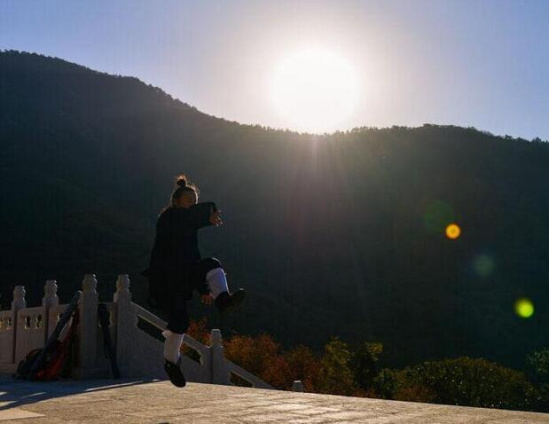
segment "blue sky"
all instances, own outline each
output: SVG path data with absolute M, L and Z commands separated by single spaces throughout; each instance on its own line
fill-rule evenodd
M 275 109 L 268 96 L 275 66 L 294 52 L 313 46 L 338 55 L 352 67 L 360 83 L 352 113 L 336 126 L 343 130 L 358 126 L 420 125 L 427 123 L 472 126 L 501 135 L 549 139 L 549 24 L 549 1 L 491 0 L 310 1 L 261 1 L 243 0 L 211 1 L 130 0 L 110 1 L 47 1 L 1 0 L 0 5 L 0 49 L 15 49 L 58 57 L 109 73 L 136 76 L 206 113 L 236 121 L 280 128 L 295 128 L 295 123 Z

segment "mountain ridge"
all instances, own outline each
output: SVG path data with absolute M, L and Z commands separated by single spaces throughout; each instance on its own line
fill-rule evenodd
M 117 273 L 130 273 L 135 298 L 143 302 L 146 282 L 137 274 L 147 266 L 157 212 L 168 203 L 175 175 L 184 171 L 199 184 L 203 200 L 215 200 L 224 212 L 225 226 L 202 233 L 203 254 L 220 258 L 235 286 L 243 285 L 252 293 L 244 310 L 224 320 L 193 303 L 193 314 L 207 314 L 212 324 L 250 334 L 266 330 L 286 344 L 307 343 L 319 348 L 331 335 L 357 341 L 383 341 L 387 360 L 396 365 L 463 354 L 478 355 L 519 367 L 526 353 L 549 342 L 542 331 L 549 315 L 544 306 L 547 299 L 549 202 L 540 195 L 547 190 L 549 147 L 545 142 L 499 137 L 475 129 L 427 124 L 421 127 L 362 128 L 325 135 L 314 135 L 241 124 L 210 116 L 135 78 L 81 73 L 67 78 L 66 64 L 38 55 L 4 52 L 0 54 L 0 230 L 3 234 L 0 274 L 2 299 L 7 300 L 15 282 L 26 283 L 30 298 L 38 299 L 46 278 L 58 278 L 61 296 L 68 297 L 86 272 L 98 274 L 100 296 L 111 297 Z M 512 310 L 514 299 L 529 295 L 536 303 L 536 314 L 529 320 L 518 319 Z M 459 223 L 463 231 L 459 240 L 447 240 L 442 231 L 451 220 Z

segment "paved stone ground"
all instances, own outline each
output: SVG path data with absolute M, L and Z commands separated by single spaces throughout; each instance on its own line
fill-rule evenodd
M 131 423 L 147 423 L 228 424 L 283 423 L 300 424 L 349 423 L 388 424 L 396 423 L 415 424 L 526 424 L 549 423 L 549 414 L 461 407 L 334 396 L 221 386 L 191 383 L 182 389 L 176 388 L 166 381 L 138 381 L 120 380 L 72 381 L 32 383 L 13 379 L 9 377 L 0 377 L 0 424 L 12 424 Z

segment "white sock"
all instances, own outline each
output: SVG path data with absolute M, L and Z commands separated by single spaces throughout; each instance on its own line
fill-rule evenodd
M 214 299 L 222 292 L 229 292 L 228 285 L 225 272 L 222 268 L 216 268 L 206 273 L 206 281 L 208 285 Z
M 164 358 L 171 362 L 176 363 L 178 362 L 180 355 L 180 350 L 183 340 L 184 334 L 173 333 L 171 330 L 166 330 L 161 333 L 166 339 L 164 345 Z

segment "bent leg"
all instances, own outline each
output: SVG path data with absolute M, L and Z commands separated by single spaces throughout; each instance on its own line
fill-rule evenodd
M 225 292 L 229 292 L 228 285 L 225 272 L 222 268 L 217 268 L 210 271 L 206 274 L 206 280 L 211 292 L 214 299 L 218 297 L 221 293 Z
M 229 292 L 225 271 L 223 270 L 221 262 L 215 258 L 206 258 L 196 263 L 193 275 L 196 285 L 206 283 L 214 299 L 224 292 Z
M 212 295 L 215 300 L 215 304 L 221 312 L 241 304 L 245 297 L 245 293 L 243 289 L 239 289 L 232 294 L 229 290 L 226 275 L 219 261 L 214 258 L 207 258 L 196 263 L 194 275 L 195 283 L 197 288 L 201 284 L 206 284 Z

